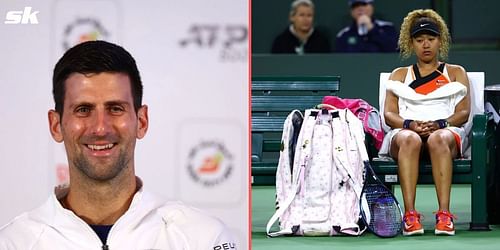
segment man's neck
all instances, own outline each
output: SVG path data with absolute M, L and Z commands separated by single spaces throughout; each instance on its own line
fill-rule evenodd
M 70 187 L 67 196 L 62 199 L 62 203 L 64 207 L 72 211 L 89 224 L 100 225 L 112 225 L 127 211 L 138 188 L 138 184 L 134 175 L 125 177 L 116 177 L 121 180 L 114 180 L 107 182 L 85 181 L 76 180 L 76 177 L 70 181 Z

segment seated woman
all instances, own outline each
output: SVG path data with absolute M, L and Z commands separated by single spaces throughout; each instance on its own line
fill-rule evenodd
M 449 32 L 443 19 L 433 10 L 413 10 L 405 17 L 400 31 L 399 46 L 403 58 L 407 58 L 414 52 L 416 56 L 416 64 L 410 66 L 397 68 L 392 73 L 385 87 L 387 88 L 384 113 L 385 121 L 393 129 L 386 135 L 380 154 L 390 154 L 398 163 L 398 172 L 403 195 L 405 212 L 403 235 L 420 235 L 424 233 L 419 214 L 415 209 L 416 186 L 418 178 L 419 160 L 425 157 L 430 158 L 438 202 L 438 209 L 436 216 L 435 234 L 454 235 L 455 231 L 453 221 L 454 215 L 449 211 L 452 174 L 453 159 L 461 156 L 466 133 L 462 126 L 467 122 L 470 110 L 469 83 L 466 73 L 463 67 L 438 61 L 447 57 L 450 40 Z

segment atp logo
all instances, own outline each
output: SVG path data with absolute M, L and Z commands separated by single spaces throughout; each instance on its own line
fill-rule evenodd
M 32 7 L 28 6 L 23 9 L 25 10 L 15 11 L 7 11 L 4 23 L 7 24 L 39 24 L 38 20 L 37 15 L 40 11 L 33 11 L 32 13 Z
M 179 46 L 184 49 L 211 50 L 219 52 L 219 59 L 224 62 L 247 62 L 248 29 L 245 25 L 239 24 L 218 24 L 196 23 L 190 25 L 184 37 L 179 42 Z

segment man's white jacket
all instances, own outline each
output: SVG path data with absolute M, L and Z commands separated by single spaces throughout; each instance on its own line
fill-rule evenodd
M 0 249 L 15 249 L 24 250 L 47 249 L 55 250 L 82 249 L 90 249 L 95 250 L 104 249 L 115 250 L 132 249 L 136 250 L 183 249 L 199 250 L 236 249 L 235 243 L 224 224 L 217 219 L 208 215 L 197 209 L 189 207 L 178 202 L 165 202 L 149 193 L 145 192 L 141 188 L 135 195 L 127 212 L 119 218 L 110 230 L 107 241 L 107 248 L 102 243 L 98 236 L 89 225 L 71 211 L 62 207 L 55 194 L 52 194 L 42 206 L 30 212 L 22 214 L 0 229 Z

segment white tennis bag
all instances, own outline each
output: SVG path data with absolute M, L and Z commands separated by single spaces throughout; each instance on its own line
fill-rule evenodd
M 324 109 L 310 109 L 305 111 L 303 121 L 301 111 L 295 110 L 290 113 L 285 122 L 282 137 L 282 145 L 276 179 L 276 211 L 267 224 L 266 231 L 268 236 L 291 235 L 336 235 L 340 234 L 359 235 L 364 232 L 358 227 L 359 213 L 359 198 L 354 190 L 362 190 L 364 166 L 355 139 L 356 133 L 364 139 L 364 132 L 362 123 L 352 112 L 347 109 L 328 110 Z M 272 225 L 279 219 L 279 232 L 270 232 Z M 348 180 L 352 177 L 352 182 Z

